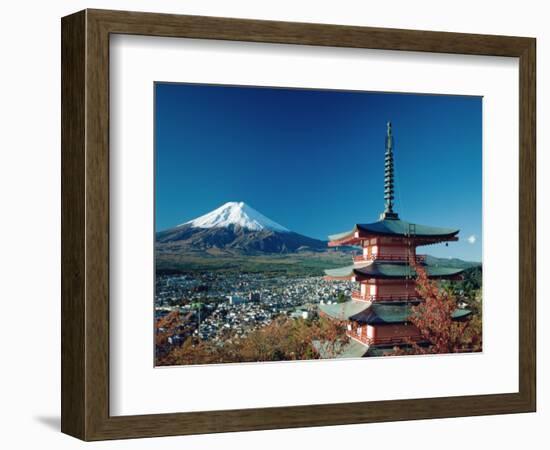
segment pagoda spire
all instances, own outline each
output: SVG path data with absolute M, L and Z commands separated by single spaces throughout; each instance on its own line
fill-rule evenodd
M 387 131 L 385 145 L 385 161 L 384 184 L 384 194 L 385 208 L 380 218 L 382 220 L 394 220 L 398 219 L 398 214 L 393 211 L 394 189 L 394 172 L 393 149 L 393 139 L 391 122 L 387 122 Z

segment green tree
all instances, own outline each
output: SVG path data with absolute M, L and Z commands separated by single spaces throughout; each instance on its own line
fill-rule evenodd
M 343 303 L 349 300 L 349 297 L 344 294 L 346 293 L 343 292 L 339 292 L 337 298 L 337 303 Z

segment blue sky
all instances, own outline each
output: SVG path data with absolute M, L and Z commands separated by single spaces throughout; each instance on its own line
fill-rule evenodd
M 396 182 L 395 209 L 402 219 L 427 225 L 460 228 L 460 242 L 426 247 L 421 252 L 435 255 L 481 261 L 482 193 L 482 98 L 478 97 L 315 90 L 157 83 L 155 89 L 156 229 L 162 230 L 202 215 L 228 201 L 244 201 L 263 214 L 295 232 L 322 239 L 331 234 L 348 230 L 356 223 L 375 222 L 384 208 L 383 193 L 384 142 L 387 120 L 393 124 Z

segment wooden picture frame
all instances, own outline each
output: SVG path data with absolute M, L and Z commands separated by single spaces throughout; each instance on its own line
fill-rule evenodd
M 526 412 L 535 411 L 536 403 L 536 219 L 535 39 L 528 38 L 344 26 L 99 10 L 87 10 L 62 18 L 62 420 L 62 432 L 86 440 L 96 440 L 301 427 Z M 519 58 L 520 99 L 519 106 L 520 139 L 519 236 L 520 248 L 519 269 L 519 393 L 280 407 L 253 409 L 130 416 L 109 416 L 109 35 L 118 33 L 139 35 L 375 49 L 513 57 Z

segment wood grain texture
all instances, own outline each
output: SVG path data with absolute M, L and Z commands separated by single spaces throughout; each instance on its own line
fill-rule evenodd
M 528 38 L 294 23 L 113 11 L 88 10 L 63 18 L 62 25 L 62 350 L 62 431 L 85 440 L 111 439 L 314 426 L 524 412 L 534 411 L 536 403 L 535 262 L 536 231 L 535 226 L 535 39 Z M 519 147 L 520 169 L 520 316 L 519 392 L 507 394 L 284 407 L 223 411 L 113 417 L 109 416 L 109 71 L 109 37 L 112 33 L 358 48 L 520 57 L 520 138 Z
M 83 418 L 85 409 L 85 321 L 84 307 L 85 297 L 85 210 L 84 206 L 85 184 L 84 168 L 85 164 L 85 12 L 80 12 L 64 18 L 62 24 L 62 46 L 61 50 L 62 70 L 61 112 L 62 116 L 61 143 L 62 143 L 61 180 L 62 203 L 61 207 L 62 255 L 61 261 L 62 275 L 61 281 L 62 295 L 61 311 L 62 315 L 61 344 L 62 360 L 61 381 L 62 385 L 61 426 L 62 431 L 80 437 L 84 436 L 85 426 Z
M 532 410 L 536 410 L 536 42 L 533 38 L 526 47 L 520 58 L 520 70 L 519 141 L 519 241 L 520 245 L 519 260 L 519 347 L 520 393 L 531 406 Z

